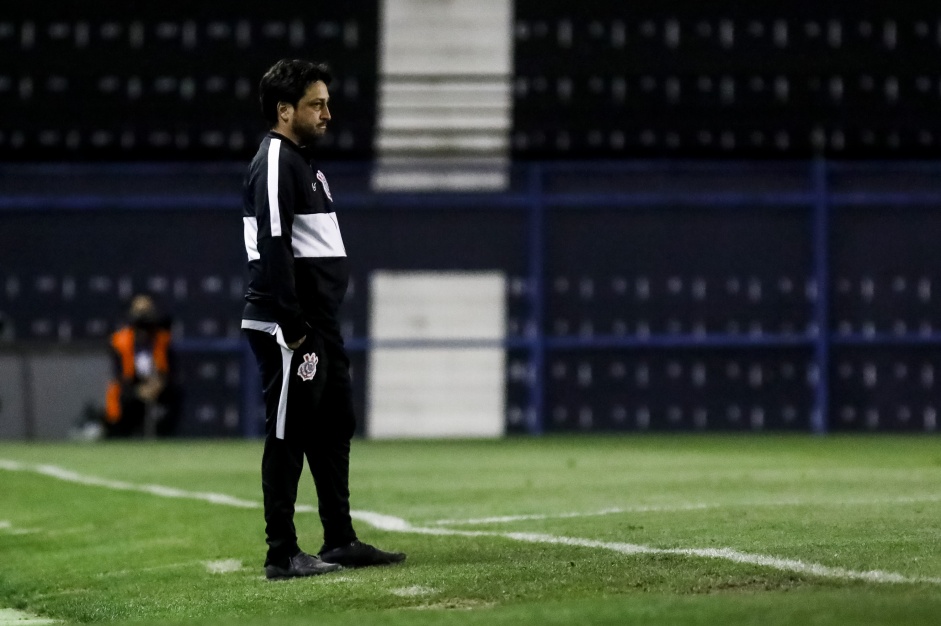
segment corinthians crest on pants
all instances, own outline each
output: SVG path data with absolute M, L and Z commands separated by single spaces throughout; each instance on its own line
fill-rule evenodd
M 319 360 L 316 354 L 312 353 L 303 354 L 304 362 L 300 364 L 298 369 L 297 374 L 302 380 L 307 381 L 313 380 L 317 370 L 317 365 Z

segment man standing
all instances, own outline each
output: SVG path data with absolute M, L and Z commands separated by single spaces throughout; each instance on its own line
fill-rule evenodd
M 324 133 L 330 119 L 328 87 L 332 78 L 327 65 L 285 58 L 270 68 L 260 81 L 261 109 L 270 129 L 250 165 L 244 184 L 244 239 L 248 257 L 249 283 L 242 323 L 260 370 L 266 411 L 266 438 L 262 463 L 262 480 L 268 550 L 264 568 L 268 579 L 315 575 L 335 570 L 342 566 L 355 567 L 403 562 L 405 554 L 386 552 L 359 541 L 351 523 L 349 500 L 349 451 L 355 425 L 348 360 L 336 317 L 348 283 L 348 263 L 326 176 L 310 162 L 307 152 Z M 317 557 L 300 551 L 293 519 L 297 490 L 305 455 L 315 484 L 325 540 Z

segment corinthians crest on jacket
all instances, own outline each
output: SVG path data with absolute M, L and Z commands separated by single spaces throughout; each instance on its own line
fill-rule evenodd
M 319 360 L 317 355 L 313 353 L 310 353 L 303 355 L 304 362 L 300 364 L 298 369 L 297 374 L 302 380 L 307 381 L 313 380 L 317 370 L 317 365 Z

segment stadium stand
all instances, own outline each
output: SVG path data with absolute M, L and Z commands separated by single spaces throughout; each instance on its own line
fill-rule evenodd
M 513 156 L 527 159 L 613 157 L 804 158 L 820 155 L 838 158 L 930 157 L 936 154 L 941 128 L 932 112 L 937 106 L 940 85 L 933 64 L 941 46 L 941 29 L 936 10 L 929 3 L 853 2 L 842 0 L 821 5 L 804 2 L 747 5 L 731 0 L 703 3 L 690 0 L 666 3 L 645 0 L 628 4 L 596 0 L 573 3 L 537 0 L 516 1 Z
M 0 19 L 0 107 L 6 114 L 0 122 L 0 159 L 8 161 L 247 159 L 252 155 L 264 130 L 255 102 L 257 81 L 265 69 L 280 57 L 315 54 L 333 61 L 338 77 L 331 94 L 341 104 L 347 119 L 341 132 L 325 140 L 325 155 L 332 159 L 363 159 L 371 157 L 376 104 L 377 1 L 359 2 L 355 8 L 341 4 L 317 6 L 315 15 L 299 6 L 293 12 L 257 3 L 231 3 L 213 6 L 175 0 L 157 3 L 107 1 L 77 4 L 18 5 L 7 7 Z
M 373 270 L 502 270 L 507 278 L 507 423 L 509 432 L 673 430 L 937 430 L 936 396 L 939 268 L 934 234 L 941 231 L 941 168 L 909 157 L 936 157 L 941 131 L 935 113 L 941 88 L 933 63 L 941 43 L 941 16 L 935 7 L 882 2 L 746 6 L 727 0 L 710 3 L 516 1 L 511 164 L 501 193 L 415 194 L 372 191 L 377 100 L 378 2 L 327 6 L 286 16 L 240 1 L 208 10 L 182 2 L 75 4 L 66 14 L 42 4 L 11 6 L 0 19 L 0 246 L 0 312 L 8 318 L 2 341 L 19 347 L 96 345 L 113 330 L 133 292 L 150 292 L 174 317 L 188 382 L 186 433 L 197 435 L 256 433 L 258 412 L 237 329 L 244 279 L 238 207 L 241 172 L 261 129 L 252 96 L 257 76 L 276 57 L 313 50 L 334 62 L 340 77 L 332 92 L 343 118 L 324 154 L 354 272 L 342 329 L 353 352 L 357 400 L 362 410 L 370 342 L 368 284 Z

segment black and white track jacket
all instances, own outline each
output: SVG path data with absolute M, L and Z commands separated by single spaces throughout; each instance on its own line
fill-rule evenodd
M 244 241 L 248 259 L 249 280 L 242 327 L 270 332 L 286 343 L 293 343 L 314 328 L 326 339 L 341 342 L 337 314 L 348 285 L 349 269 L 345 250 L 326 177 L 310 163 L 303 150 L 278 133 L 269 132 L 251 163 L 244 182 Z

